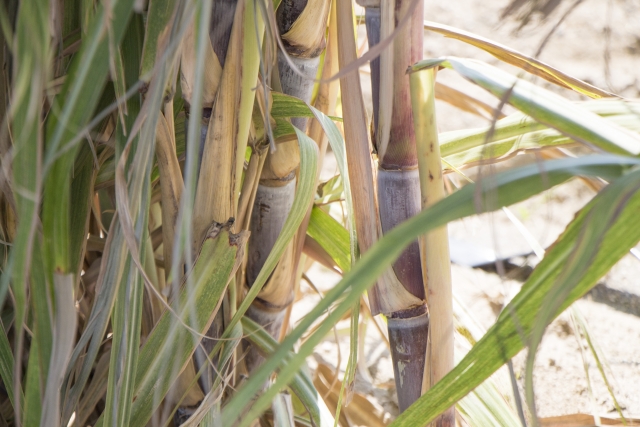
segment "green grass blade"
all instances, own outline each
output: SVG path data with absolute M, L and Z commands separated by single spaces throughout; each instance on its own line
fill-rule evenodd
M 348 169 L 347 164 L 345 142 L 339 130 L 329 117 L 313 107 L 309 108 L 322 127 L 326 135 L 333 152 L 342 178 L 347 210 L 348 223 L 348 227 L 351 249 L 351 261 L 353 264 L 358 257 L 358 249 L 354 210 Z
M 481 417 L 489 416 L 498 426 L 516 426 L 522 424 L 516 413 L 513 390 L 507 391 L 500 387 L 494 378 L 498 373 L 479 385 L 474 391 L 458 402 L 458 409 L 469 415 L 465 417 L 470 425 L 475 426 L 493 425 L 489 423 L 483 423 Z M 469 312 L 468 308 L 463 305 L 454 294 L 453 299 L 455 328 L 457 333 L 456 342 L 467 344 L 469 349 L 480 340 L 486 331 Z M 456 364 L 469 352 L 465 345 L 460 353 L 457 350 L 460 346 L 456 347 Z M 506 373 L 503 378 L 504 384 L 509 380 Z M 479 414 L 473 413 L 477 409 Z M 513 402 L 513 406 L 508 403 Z
M 295 377 L 289 386 L 298 397 L 305 407 L 309 414 L 313 423 L 318 426 L 325 425 L 333 425 L 333 418 L 322 420 L 323 413 L 319 407 L 325 403 L 319 404 L 322 399 L 311 380 L 302 369 Z M 278 342 L 272 337 L 259 325 L 247 317 L 243 317 L 242 322 L 244 333 L 252 344 L 256 346 L 265 357 L 269 357 L 278 346 Z
M 540 123 L 520 112 L 516 112 L 502 119 L 497 121 L 493 127 L 487 126 L 481 128 L 456 130 L 439 134 L 439 139 L 441 147 L 441 155 L 445 157 L 463 153 L 468 150 L 480 147 L 488 143 L 516 138 L 528 133 L 548 129 L 544 124 Z M 490 139 L 487 142 L 488 132 L 493 132 Z
M 610 373 L 612 372 L 607 359 L 604 355 L 600 347 L 595 340 L 593 334 L 591 334 L 588 324 L 581 311 L 575 305 L 571 307 L 571 314 L 574 326 L 577 326 L 575 333 L 578 335 L 578 339 L 580 342 L 580 335 L 584 336 L 585 340 L 590 351 L 609 394 L 612 399 L 615 408 L 621 419 L 625 418 L 605 369 Z M 585 373 L 591 395 L 591 382 L 589 378 L 588 367 L 585 361 Z M 582 342 L 579 343 L 582 351 Z M 594 418 L 598 415 L 594 413 Z
M 153 70 L 156 64 L 159 44 L 163 33 L 167 30 L 167 26 L 171 23 L 177 2 L 174 0 L 150 0 L 149 3 L 145 28 L 144 45 L 142 53 L 142 59 L 140 67 L 140 75 L 147 83 L 150 79 L 150 74 Z
M 112 316 L 113 336 L 113 345 L 111 351 L 109 375 L 107 390 L 107 397 L 105 405 L 105 425 L 128 425 L 131 412 L 131 405 L 140 338 L 140 326 L 142 310 L 142 299 L 144 287 L 143 281 L 135 268 L 129 262 L 124 277 L 124 283 L 120 284 Z
M 25 400 L 23 425 L 26 427 L 34 427 L 39 426 L 40 422 L 42 407 L 41 397 L 40 393 L 41 389 L 40 384 L 40 361 L 37 334 L 34 334 L 29 356 L 25 389 Z
M 49 283 L 45 279 L 41 248 L 39 247 L 34 247 L 30 273 L 30 277 L 32 313 L 34 320 L 34 326 L 38 343 L 38 350 L 40 353 L 40 373 L 42 376 L 42 382 L 47 377 L 49 369 L 49 364 L 53 343 L 53 337 L 51 321 L 53 314 L 51 314 L 53 293 Z
M 469 80 L 500 98 L 504 98 L 513 106 L 539 122 L 556 129 L 560 132 L 578 141 L 587 143 L 607 152 L 622 154 L 640 155 L 640 137 L 631 133 L 571 102 L 547 90 L 479 61 L 452 57 L 421 61 L 410 68 L 410 73 L 426 68 L 441 66 L 453 69 Z
M 127 260 L 124 274 L 118 288 L 112 318 L 113 337 L 107 393 L 104 412 L 107 425 L 128 425 L 131 412 L 131 406 L 140 337 L 144 284 L 141 274 L 135 267 L 130 254 Z M 137 201 L 127 207 L 136 221 L 135 238 L 139 241 L 145 241 L 148 236 L 148 209 L 150 194 L 149 173 L 153 158 L 153 145 L 148 142 L 141 144 L 134 131 L 141 109 L 140 95 L 129 98 L 125 104 L 127 115 L 116 125 L 116 158 L 120 161 L 123 149 L 129 142 L 137 157 L 128 167 L 130 199 Z M 137 82 L 142 51 L 144 27 L 141 15 L 134 15 L 130 21 L 125 33 L 123 46 L 118 51 L 116 56 L 122 58 L 122 87 L 130 86 Z M 148 127 L 153 126 L 157 119 L 157 113 L 146 119 L 143 130 L 148 135 Z M 153 99 L 158 96 L 153 89 L 149 96 L 147 106 L 152 109 Z M 140 257 L 144 258 L 145 245 L 142 245 Z M 123 206 L 118 205 L 118 209 L 124 213 Z
M 139 355 L 135 383 L 135 400 L 132 406 L 131 425 L 145 425 L 191 356 L 197 344 L 200 340 L 200 336 L 195 336 L 181 324 L 177 323 L 173 313 L 167 311 L 163 315 L 150 335 Z M 183 287 L 179 297 L 179 319 L 201 334 L 206 331 L 218 308 L 223 294 L 231 277 L 238 265 L 246 238 L 244 234 L 231 235 L 227 226 L 218 226 L 210 231 L 193 268 L 186 280 L 192 283 Z
M 63 390 L 67 389 L 72 373 L 75 377 L 75 381 L 63 400 L 63 411 L 62 415 L 63 423 L 68 422 L 79 401 L 93 368 L 95 360 L 101 348 L 105 334 L 108 328 L 111 314 L 122 278 L 124 271 L 126 255 L 123 232 L 118 215 L 112 221 L 105 246 L 103 262 L 97 284 L 100 290 L 97 295 L 86 327 L 78 341 L 72 354 L 70 366 L 65 375 L 65 383 Z M 77 374 L 75 365 L 79 361 L 81 366 Z
M 89 121 L 98 103 L 109 72 L 110 45 L 119 46 L 133 8 L 133 0 L 115 0 L 100 5 L 88 33 L 83 40 L 80 50 L 75 56 L 61 92 L 55 99 L 46 123 L 47 147 L 44 157 L 45 195 L 43 203 L 43 230 L 45 237 L 45 260 L 49 269 L 64 272 L 72 272 L 75 266 L 71 265 L 70 247 L 71 209 L 71 198 L 70 179 L 77 150 L 77 143 L 71 144 L 77 134 Z
M 29 362 L 27 369 L 27 379 L 25 385 L 25 397 L 24 426 L 39 426 L 42 412 L 42 386 L 48 378 L 53 345 L 53 335 L 51 319 L 53 318 L 52 309 L 52 291 L 49 284 L 45 279 L 42 255 L 40 246 L 34 246 L 30 274 L 30 298 L 33 321 L 33 335 L 31 339 Z
M 552 305 L 555 316 L 590 289 L 597 281 L 606 272 L 640 240 L 640 232 L 634 223 L 640 209 L 640 195 L 638 191 L 640 180 L 640 172 L 636 171 L 620 178 L 604 190 L 582 210 L 536 268 L 520 292 L 503 311 L 497 322 L 450 374 L 437 384 L 394 422 L 392 426 L 411 426 L 426 425 L 440 413 L 476 387 L 524 347 L 535 328 L 543 328 L 549 320 L 549 316 L 539 316 L 551 292 L 557 284 L 571 285 L 565 298 Z M 610 222 L 600 245 L 595 248 L 595 259 L 580 256 L 578 260 L 590 263 L 582 270 L 572 270 L 573 280 L 568 282 L 563 278 L 566 265 L 576 260 L 572 255 L 579 253 L 584 231 L 588 227 L 592 227 L 600 218 L 595 214 L 603 208 L 615 208 L 618 213 L 616 222 Z M 622 194 L 626 195 L 622 204 L 612 203 L 612 198 L 617 199 Z
M 484 160 L 492 160 L 508 158 L 520 151 L 574 143 L 572 139 L 544 125 L 521 113 L 518 112 L 496 122 L 495 127 L 488 126 L 480 128 L 459 130 L 441 133 L 439 136 L 441 144 L 441 153 L 446 162 L 454 167 L 458 168 L 468 164 Z M 578 104 L 582 107 L 605 118 L 615 124 L 636 133 L 640 132 L 640 121 L 635 111 L 636 103 L 626 103 L 622 101 L 599 100 Z M 491 132 L 491 139 L 487 139 Z
M 342 122 L 342 117 L 326 116 L 325 115 L 301 100 L 292 96 L 277 92 L 272 92 L 271 116 L 275 119 L 280 118 L 287 118 L 302 117 L 313 118 L 318 114 L 327 117 L 331 120 Z
M 80 149 L 76 159 L 72 182 L 71 183 L 71 203 L 73 207 L 71 211 L 70 238 L 70 266 L 77 278 L 79 278 L 85 253 L 85 248 L 89 226 L 89 222 L 91 210 L 92 196 L 94 193 L 94 187 L 95 177 L 97 172 L 94 160 L 93 148 L 88 145 L 92 143 L 86 140 L 85 143 Z
M 344 272 L 349 271 L 351 267 L 351 261 L 349 239 L 348 231 L 331 216 L 318 207 L 314 206 L 311 215 L 307 231 L 307 234 L 323 247 L 332 258 L 338 267 Z
M 3 325 L 0 329 L 0 377 L 7 391 L 7 394 L 11 403 L 14 404 L 15 395 L 13 386 L 14 382 L 13 380 L 14 376 L 14 360 L 13 353 Z
M 217 376 L 210 391 L 200 405 L 198 409 L 201 413 L 188 424 L 183 427 L 189 427 L 197 425 L 200 421 L 212 416 L 216 419 L 219 419 L 220 401 L 220 393 L 222 389 L 221 385 L 223 381 L 223 376 Z M 243 328 L 241 324 L 236 324 L 229 336 L 224 343 L 220 355 L 218 362 L 218 366 L 219 372 L 225 372 L 229 369 L 231 360 L 244 337 Z M 189 387 L 194 386 L 205 369 L 204 366 L 194 377 Z M 173 414 L 179 407 L 175 406 Z M 201 426 L 206 424 L 203 420 Z
M 49 62 L 52 54 L 50 43 L 50 10 L 48 2 L 40 1 L 25 1 L 19 3 L 14 39 L 13 61 L 15 65 L 11 90 L 11 105 L 9 115 L 13 143 L 12 150 L 12 189 L 16 204 L 16 218 L 20 218 L 7 269 L 3 270 L 0 288 L 4 291 L 11 281 L 13 291 L 15 314 L 15 324 L 14 359 L 20 362 L 11 365 L 12 374 L 5 372 L 4 368 L 0 371 L 17 419 L 22 416 L 20 401 L 22 397 L 21 385 L 24 336 L 23 328 L 28 307 L 27 294 L 27 284 L 33 249 L 37 241 L 36 234 L 42 185 L 41 181 L 43 140 L 40 119 L 43 114 L 43 95 L 51 71 Z M 0 340 L 0 346 L 4 347 L 5 335 Z M 8 362 L 7 356 L 3 354 L 3 361 Z
M 526 283 L 522 290 L 531 297 L 528 302 L 537 302 L 535 323 L 531 325 L 529 338 L 527 343 L 529 347 L 525 372 L 525 393 L 531 412 L 535 416 L 535 407 L 533 389 L 533 371 L 535 355 L 547 325 L 563 310 L 585 293 L 627 252 L 637 244 L 640 239 L 636 224 L 640 205 L 640 171 L 637 170 L 620 178 L 600 192 L 588 206 L 580 212 L 577 218 L 579 224 L 567 230 L 563 239 L 570 237 L 576 241 L 569 247 L 557 243 L 553 248 L 561 247 L 552 253 L 563 263 L 555 272 L 555 276 L 548 280 L 545 287 L 540 285 L 544 292 L 542 296 L 532 297 L 536 289 Z M 611 235 L 618 238 L 611 242 Z M 559 262 L 553 259 L 548 263 Z
M 334 427 L 338 427 L 338 421 L 340 417 L 340 412 L 343 406 L 343 402 L 346 392 L 346 402 L 345 406 L 349 404 L 351 400 L 353 390 L 352 390 L 357 367 L 358 355 L 359 322 L 360 312 L 360 300 L 354 302 L 351 312 L 350 325 L 350 350 L 344 377 L 340 390 L 336 407 L 336 412 L 335 416 Z
M 576 175 L 594 175 L 612 178 L 619 177 L 628 167 L 640 164 L 640 160 L 611 155 L 597 155 L 574 159 L 566 159 L 544 162 L 538 165 L 531 165 L 495 175 L 491 179 L 468 185 L 395 228 L 370 249 L 352 269 L 314 308 L 284 340 L 274 353 L 237 392 L 222 413 L 223 424 L 228 425 L 239 421 L 239 425 L 244 426 L 267 408 L 273 395 L 283 388 L 291 381 L 306 358 L 333 327 L 380 275 L 417 236 L 439 227 L 450 221 L 481 212 L 491 211 L 516 203 L 562 182 Z M 296 343 L 314 322 L 330 308 L 335 302 L 339 301 L 316 330 L 301 346 L 297 354 L 285 363 L 281 363 Z M 279 373 L 275 384 L 255 401 L 254 391 L 277 369 Z M 441 407 L 434 417 L 453 404 L 454 400 Z M 414 425 L 421 421 L 414 420 Z
M 348 226 L 348 234 L 343 232 L 345 228 L 335 229 L 337 239 L 337 233 L 342 233 L 343 237 L 335 242 L 342 246 L 341 250 L 345 249 L 345 239 L 349 244 L 349 257 L 342 256 L 341 263 L 346 264 L 349 259 L 351 264 L 346 268 L 338 264 L 343 272 L 348 272 L 359 255 L 358 251 L 354 209 L 346 157 L 345 142 L 337 127 L 327 115 L 312 107 L 308 107 L 323 128 L 333 152 L 342 178 L 347 210 Z M 344 379 L 338 399 L 338 411 L 339 411 L 346 391 L 347 395 L 347 405 L 350 400 L 351 392 L 356 371 L 358 351 L 358 332 L 360 308 L 360 300 L 353 302 L 350 327 L 350 352 Z M 329 255 L 338 256 L 337 248 L 333 248 Z M 337 423 L 339 412 L 335 418 Z

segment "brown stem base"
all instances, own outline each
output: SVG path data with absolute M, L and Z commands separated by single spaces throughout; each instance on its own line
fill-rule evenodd
M 394 313 L 387 321 L 391 354 L 398 398 L 398 405 L 401 413 L 420 397 L 421 393 L 429 329 L 429 313 L 425 305 Z

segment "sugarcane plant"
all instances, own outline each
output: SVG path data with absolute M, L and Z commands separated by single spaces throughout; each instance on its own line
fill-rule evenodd
M 376 2 L 367 1 L 359 2 L 365 9 L 366 28 L 370 46 L 374 46 L 398 29 L 391 45 L 379 57 L 370 63 L 373 106 L 372 135 L 377 156 L 377 201 L 381 229 L 384 234 L 416 214 L 429 203 L 439 200 L 443 194 L 442 170 L 440 166 L 434 105 L 429 107 L 430 121 L 419 130 L 429 136 L 422 134 L 417 142 L 412 116 L 422 110 L 413 111 L 411 107 L 412 94 L 417 90 L 410 86 L 406 68 L 422 58 L 423 22 L 423 3 L 397 0 Z M 450 280 L 432 272 L 449 270 L 449 263 L 446 228 L 442 234 L 428 236 L 421 249 L 416 239 L 394 263 L 392 272 L 383 277 L 369 295 L 373 314 L 382 313 L 386 316 L 400 411 L 408 408 L 432 382 L 436 382 L 453 367 L 453 337 Z M 453 410 L 439 420 L 437 425 L 454 425 Z M 396 295 L 395 300 L 386 295 Z
M 640 239 L 640 230 L 632 224 L 640 208 L 638 160 L 640 145 L 637 103 L 611 99 L 577 104 L 481 62 L 456 58 L 422 59 L 423 28 L 458 38 L 550 82 L 594 98 L 612 95 L 504 46 L 457 29 L 423 21 L 420 0 L 369 1 L 363 4 L 370 51 L 358 58 L 353 3 L 348 0 L 285 0 L 273 2 L 237 0 L 114 0 L 102 2 L 24 0 L 20 2 L 0 1 L 0 240 L 0 380 L 0 424 L 22 426 L 315 425 L 375 423 L 370 404 L 353 386 L 358 368 L 367 376 L 363 331 L 369 315 L 384 315 L 401 415 L 394 425 L 454 425 L 456 401 L 470 425 L 483 425 L 487 413 L 504 420 L 516 419 L 491 381 L 481 384 L 526 345 L 535 350 L 545 325 L 592 286 Z M 600 193 L 578 214 L 492 328 L 454 368 L 453 347 L 454 323 L 446 223 L 524 200 L 576 175 L 588 179 Z M 434 97 L 440 97 L 463 109 L 503 117 L 478 100 L 436 83 L 436 68 L 450 68 L 521 111 L 482 128 L 437 134 Z M 557 159 L 512 170 L 445 195 L 445 175 L 480 162 L 496 162 L 532 148 Z M 350 353 L 343 381 L 320 366 L 312 379 L 305 361 L 339 321 L 350 317 Z M 311 260 L 320 262 L 344 277 L 294 325 L 289 319 Z M 358 69 L 371 61 L 373 116 L 368 118 Z M 319 178 L 328 145 L 340 172 L 326 183 Z M 608 153 L 566 158 L 563 153 L 580 143 Z M 533 409 L 531 388 L 525 395 Z

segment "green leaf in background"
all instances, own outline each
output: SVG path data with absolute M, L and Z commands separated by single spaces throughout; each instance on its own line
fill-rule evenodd
M 575 143 L 575 141 L 559 132 L 540 123 L 520 112 L 516 112 L 496 122 L 494 126 L 486 126 L 481 128 L 457 130 L 442 133 L 438 136 L 441 144 L 441 153 L 445 161 L 450 165 L 457 168 L 483 160 L 501 160 L 522 150 L 535 149 Z M 638 103 L 619 100 L 599 100 L 577 104 L 581 107 L 599 115 L 614 124 L 636 133 L 640 132 L 640 116 L 638 112 Z
M 271 92 L 272 99 L 271 116 L 276 119 L 281 118 L 306 117 L 311 118 L 315 117 L 317 112 L 318 113 L 323 116 L 325 115 L 323 114 L 298 98 L 278 92 Z M 326 116 L 333 120 L 342 122 L 341 117 Z
M 144 287 L 143 279 L 129 255 L 125 263 L 124 272 L 119 285 L 111 318 L 113 334 L 107 392 L 104 412 L 107 425 L 129 425 L 130 419 L 136 365 L 140 340 Z M 134 95 L 125 102 L 127 114 L 116 126 L 116 158 L 120 162 L 123 150 L 128 143 L 132 145 L 132 151 L 138 155 L 135 163 L 130 159 L 130 167 L 126 168 L 131 181 L 130 190 L 139 202 L 140 209 L 132 208 L 136 224 L 135 237 L 144 243 L 148 237 L 148 207 L 150 195 L 149 173 L 144 173 L 149 170 L 153 159 L 153 151 L 137 150 L 141 143 L 138 135 L 134 133 L 135 125 L 141 110 L 141 95 Z M 130 20 L 124 36 L 127 41 L 117 53 L 118 57 L 122 58 L 122 84 L 126 87 L 132 86 L 138 79 L 143 44 L 144 26 L 142 15 L 134 14 Z M 147 105 L 152 103 L 155 93 L 150 93 Z M 140 256 L 144 258 L 145 246 L 142 245 Z M 152 118 L 148 118 L 148 122 L 156 122 Z M 155 86 L 152 91 L 159 91 Z M 145 123 L 145 130 L 150 125 Z M 145 146 L 152 145 L 145 141 Z M 117 206 L 121 211 L 123 206 Z M 138 187 L 137 182 L 142 182 Z
M 46 125 L 47 147 L 44 157 L 43 181 L 45 185 L 42 217 L 45 253 L 45 264 L 50 271 L 73 272 L 70 256 L 71 200 L 70 180 L 78 144 L 72 142 L 90 120 L 100 97 L 109 72 L 110 47 L 118 47 L 126 29 L 133 7 L 133 2 L 128 0 L 115 0 L 99 5 L 88 33 L 84 39 L 79 52 L 75 55 L 61 92 L 54 100 Z M 108 31 L 104 28 L 105 21 L 110 26 Z
M 22 361 L 24 340 L 24 328 L 28 304 L 27 297 L 27 285 L 33 248 L 37 241 L 36 237 L 39 226 L 38 216 L 42 191 L 42 158 L 43 144 L 40 120 L 44 112 L 42 98 L 49 77 L 52 52 L 49 28 L 50 16 L 50 8 L 47 2 L 24 1 L 19 3 L 14 36 L 14 68 L 9 116 L 13 143 L 12 184 L 15 201 L 16 216 L 19 220 L 7 268 L 2 271 L 0 290 L 3 304 L 9 284 L 11 281 L 15 311 L 15 323 L 14 353 L 11 359 L 5 352 L 12 353 L 4 330 L 0 337 L 1 366 L 0 373 L 18 422 L 22 415 L 21 402 L 23 393 L 21 385 L 22 373 L 22 363 L 14 364 L 13 360 Z M 43 364 L 49 364 L 47 359 Z
M 144 44 L 140 66 L 140 74 L 141 78 L 148 82 L 151 78 L 151 74 L 158 60 L 158 48 L 163 39 L 174 16 L 174 12 L 177 4 L 176 0 L 150 0 L 149 2 L 145 28 Z
M 332 257 L 338 267 L 344 272 L 350 271 L 351 263 L 349 239 L 349 235 L 347 230 L 326 212 L 314 205 L 307 230 L 307 234 L 323 247 L 328 254 Z
M 516 108 L 541 123 L 556 129 L 560 132 L 578 141 L 586 143 L 611 153 L 640 155 L 640 137 L 631 133 L 587 110 L 549 91 L 524 80 L 516 77 L 480 61 L 450 57 L 422 61 L 409 68 L 412 73 L 423 69 L 439 66 L 453 69 L 458 73 L 501 99 L 503 98 Z

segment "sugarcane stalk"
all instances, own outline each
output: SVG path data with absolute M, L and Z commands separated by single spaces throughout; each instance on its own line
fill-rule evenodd
M 423 300 L 409 292 L 398 279 L 393 270 L 388 269 L 371 289 L 368 295 L 373 315 L 383 313 L 388 317 L 390 344 L 401 410 L 418 397 L 420 393 L 426 343 L 426 308 Z M 361 252 L 365 252 L 377 241 L 379 229 L 376 201 L 373 189 L 373 173 L 369 148 L 367 123 L 358 73 L 350 73 L 341 79 L 345 141 L 358 240 Z M 337 17 L 340 34 L 339 39 L 339 67 L 343 68 L 357 58 L 353 30 L 352 12 L 350 2 L 339 0 L 338 4 Z M 419 340 L 415 338 L 415 330 L 422 333 Z M 416 379 L 415 372 L 420 372 Z
M 244 9 L 237 6 L 237 0 L 218 0 L 213 2 L 209 30 L 208 44 L 205 48 L 205 66 L 200 133 L 196 166 L 196 177 L 197 181 L 195 207 L 196 214 L 193 223 L 193 248 L 197 249 L 204 233 L 213 221 L 225 223 L 233 216 L 233 200 L 236 157 L 234 139 L 229 137 L 238 107 L 240 86 L 237 71 L 241 57 L 238 52 L 242 43 L 242 21 L 244 17 Z M 200 387 L 205 394 L 209 392 L 216 373 L 209 366 L 208 354 L 215 344 L 215 339 L 221 336 L 224 329 L 224 311 L 219 309 L 206 335 L 212 339 L 204 339 L 194 353 L 193 360 L 179 377 L 177 390 L 183 389 L 203 365 L 207 367 L 206 371 L 198 380 Z M 181 62 L 181 88 L 185 103 L 185 111 L 189 114 L 195 79 L 196 53 L 195 31 L 191 26 L 183 42 Z M 212 173 L 219 174 L 219 179 L 215 179 Z M 211 120 L 212 114 L 216 114 L 216 120 Z M 186 406 L 195 404 L 192 399 Z M 220 197 L 219 201 L 215 200 L 217 193 Z M 221 139 L 225 143 L 214 143 Z M 227 54 L 229 49 L 236 50 Z
M 380 59 L 371 63 L 373 100 L 374 104 L 374 138 L 378 154 L 378 166 L 377 183 L 381 230 L 384 234 L 420 211 L 420 188 L 415 137 L 413 130 L 409 79 L 404 73 L 408 66 L 422 58 L 422 18 L 423 8 L 420 4 L 406 27 L 401 30 L 390 48 L 381 55 Z M 418 241 L 411 243 L 393 264 L 393 271 L 379 282 L 380 287 L 388 288 L 400 286 L 415 299 L 405 297 L 399 305 L 380 310 L 388 316 L 388 331 L 399 406 L 401 412 L 410 406 L 421 394 L 429 329 L 429 316 L 425 301 L 425 288 Z M 410 0 L 387 0 L 380 2 L 365 0 L 359 4 L 365 6 L 367 29 L 370 46 L 377 44 L 394 30 L 396 24 L 408 11 Z M 376 306 L 371 303 L 374 315 Z
M 423 261 L 424 280 L 427 285 L 428 301 L 430 312 L 430 344 L 427 357 L 430 363 L 425 372 L 423 391 L 425 391 L 444 377 L 454 366 L 454 331 L 450 259 L 447 226 L 446 225 L 429 233 L 420 240 L 424 252 Z M 436 124 L 435 99 L 435 69 L 410 74 L 410 80 L 413 115 L 417 143 L 417 150 L 421 187 L 421 202 L 423 210 L 445 197 L 440 149 Z M 439 416 L 432 425 L 443 427 L 455 426 L 455 411 L 453 406 Z
M 277 151 L 268 154 L 262 172 L 260 182 L 257 188 L 249 226 L 251 232 L 249 244 L 246 274 L 246 280 L 248 287 L 252 286 L 274 245 L 288 215 L 292 205 L 296 187 L 296 171 L 299 165 L 299 154 L 297 150 L 297 141 L 289 141 L 278 145 Z M 293 267 L 293 256 L 292 244 L 289 244 L 273 273 L 247 311 L 246 315 L 264 328 L 272 336 L 278 340 L 286 309 L 293 300 L 293 289 L 291 279 Z M 247 369 L 251 373 L 264 359 L 256 349 L 250 346 L 244 361 Z
M 235 217 L 236 207 L 235 202 L 236 180 L 237 122 L 240 105 L 241 92 L 243 92 L 241 67 L 242 59 L 243 27 L 241 23 L 244 19 L 245 3 L 238 3 L 235 8 L 224 8 L 225 12 L 232 12 L 234 24 L 231 28 L 224 61 L 224 65 L 207 132 L 201 161 L 206 167 L 201 169 L 199 174 L 194 209 L 193 229 L 194 235 L 194 247 L 198 246 L 212 222 L 225 223 L 230 219 Z M 227 22 L 231 16 L 227 15 L 223 22 Z M 214 41 L 213 46 L 219 45 Z
M 322 79 L 327 80 L 333 75 L 338 72 L 338 34 L 336 22 L 336 13 L 335 0 L 333 0 L 330 12 L 331 14 L 329 26 L 329 38 L 325 52 L 323 68 L 322 69 Z M 320 84 L 315 104 L 316 109 L 327 115 L 334 115 L 338 96 L 338 82 L 334 80 L 327 83 Z M 315 141 L 318 145 L 318 170 L 316 178 L 316 184 L 318 183 L 322 169 L 322 164 L 327 150 L 328 140 L 323 128 L 317 120 L 312 120 L 309 126 L 309 137 Z M 298 233 L 295 238 L 296 244 L 295 260 L 297 265 L 304 246 L 311 214 L 311 206 L 299 228 Z
M 295 286 L 299 284 L 304 270 L 305 262 L 303 255 L 313 254 L 312 258 L 329 268 L 333 268 L 333 262 L 326 252 L 314 241 L 308 237 L 307 230 L 311 217 L 313 206 L 311 206 L 302 222 L 294 239 L 294 265 L 298 267 L 293 272 L 291 279 Z M 330 9 L 329 34 L 327 46 L 325 52 L 322 76 L 322 80 L 327 80 L 338 71 L 338 55 L 337 36 L 336 13 L 335 0 L 332 0 Z M 333 115 L 336 107 L 338 88 L 338 82 L 334 80 L 327 83 L 320 84 L 315 102 L 316 109 L 327 115 Z M 313 119 L 308 126 L 308 136 L 318 144 L 318 155 L 316 185 L 318 184 L 328 144 L 328 139 L 319 121 Z M 291 305 L 284 318 L 284 323 L 287 324 L 291 313 Z M 284 329 L 281 333 L 280 338 L 284 338 Z
M 310 103 L 314 85 L 314 80 L 317 74 L 320 61 L 320 56 L 326 45 L 325 34 L 330 2 L 326 0 L 283 0 L 277 11 L 277 21 L 279 32 L 290 60 L 297 69 L 304 74 L 304 77 L 294 71 L 287 60 L 284 52 L 278 50 L 278 65 L 280 81 L 283 93 L 299 98 Z M 292 118 L 292 124 L 302 130 L 306 130 L 307 118 Z
M 342 77 L 340 81 L 346 154 L 354 209 L 354 213 L 360 251 L 364 253 L 377 241 L 378 233 L 377 209 L 373 187 L 373 174 L 366 114 L 361 90 L 359 73 L 353 72 Z M 338 52 L 339 67 L 343 68 L 358 58 L 355 44 L 351 2 L 344 0 L 337 0 Z M 378 303 L 378 286 L 374 286 L 369 293 L 369 297 L 372 309 L 376 314 L 380 313 Z
M 338 57 L 336 11 L 336 1 L 332 0 L 331 4 L 327 46 L 325 50 L 322 79 L 327 80 L 339 70 Z M 298 284 L 302 275 L 304 266 L 303 252 L 307 253 L 308 245 L 312 239 L 308 239 L 307 230 L 310 220 L 313 206 L 311 206 L 302 222 L 294 239 L 294 265 L 298 267 L 294 271 L 291 279 L 294 284 Z M 336 107 L 338 90 L 338 81 L 334 80 L 327 83 L 320 84 L 315 101 L 315 108 L 327 115 L 333 115 Z M 318 144 L 318 156 L 316 182 L 317 187 L 328 144 L 328 139 L 319 121 L 313 119 L 308 126 L 308 136 Z M 284 319 L 285 325 L 288 321 L 291 311 L 291 306 Z M 324 258 L 325 266 L 328 259 Z M 317 255 L 322 251 L 316 251 Z
M 289 61 L 282 50 L 278 52 L 278 83 L 283 93 L 299 98 L 306 102 L 310 102 L 321 53 L 325 46 L 325 34 L 330 2 L 326 0 L 286 0 L 281 3 L 276 16 L 278 27 Z M 283 227 L 292 205 L 296 186 L 296 172 L 299 165 L 299 153 L 296 139 L 276 144 L 276 150 L 268 154 L 260 178 L 251 214 L 249 247 L 246 276 L 247 286 L 252 286 Z M 294 298 L 294 282 L 295 266 L 299 257 L 295 255 L 296 239 L 288 245 L 271 277 L 260 292 L 247 312 L 247 316 L 263 327 L 274 339 L 279 339 L 286 312 Z M 263 358 L 256 349 L 250 348 L 245 360 L 249 373 L 262 362 Z M 292 118 L 291 123 L 300 129 L 306 130 L 307 118 Z M 293 71 L 292 66 L 301 71 L 304 77 Z

